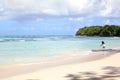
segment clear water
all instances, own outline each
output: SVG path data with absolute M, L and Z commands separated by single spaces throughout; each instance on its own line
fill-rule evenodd
M 0 37 L 0 64 L 4 64 L 15 63 L 19 62 L 19 60 L 22 60 L 30 58 L 30 59 L 35 58 L 44 58 L 53 56 L 57 56 L 65 54 L 83 54 L 84 51 L 90 51 L 92 49 L 96 49 L 100 48 L 101 41 L 105 41 L 107 48 L 109 48 L 120 47 L 120 37 L 90 37 L 82 36 L 78 37 L 74 36 L 26 36 L 28 37 L 24 36 L 18 37 L 19 36 L 10 37 L 12 36 L 9 36 L 5 37 Z

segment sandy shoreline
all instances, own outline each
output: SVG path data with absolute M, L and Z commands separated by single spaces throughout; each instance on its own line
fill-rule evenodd
M 72 56 L 66 59 L 67 58 L 63 57 L 62 60 L 58 59 L 57 57 L 51 60 L 47 60 L 48 62 L 41 64 L 39 64 L 17 65 L 1 66 L 0 69 L 0 80 L 73 80 L 70 78 L 79 78 L 78 80 L 80 79 L 79 75 L 83 75 L 82 71 L 83 72 L 96 72 L 102 75 L 104 74 L 104 76 L 106 75 L 108 75 L 103 72 L 102 73 L 102 68 L 114 69 L 118 69 L 120 70 L 120 62 L 119 64 L 120 56 L 120 52 L 116 52 L 112 51 L 114 52 L 102 52 L 91 54 L 90 54 L 87 56 L 80 56 L 78 55 Z M 100 76 L 97 74 L 95 75 L 100 77 L 97 78 L 103 78 L 103 76 Z M 120 79 L 120 77 L 118 77 L 112 76 L 117 79 L 114 80 Z M 88 76 L 88 74 L 83 74 L 86 76 Z M 119 74 L 120 76 L 120 72 L 117 75 Z M 88 77 L 91 78 L 93 77 Z M 85 78 L 84 76 L 83 78 Z M 80 72 L 82 73 L 79 73 Z M 91 74 L 92 76 L 92 73 Z M 78 77 L 75 77 L 76 76 Z

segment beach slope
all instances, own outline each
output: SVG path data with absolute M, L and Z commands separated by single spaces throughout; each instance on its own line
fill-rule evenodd
M 52 67 L 40 70 L 37 70 L 37 71 L 24 74 L 18 75 L 12 77 L 1 79 L 0 80 L 120 80 L 120 53 L 117 53 L 115 54 L 101 59 L 88 62 L 81 63 L 75 64 L 62 65 L 60 66 Z M 100 54 L 103 55 L 105 54 Z

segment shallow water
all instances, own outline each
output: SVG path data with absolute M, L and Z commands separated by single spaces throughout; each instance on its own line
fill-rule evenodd
M 82 36 L 78 37 L 74 36 L 20 36 L 22 37 L 18 36 L 10 37 L 12 36 L 9 36 L 5 37 L 0 37 L 0 64 L 7 64 L 23 62 L 24 60 L 28 60 L 38 58 L 40 59 L 48 57 L 64 55 L 65 54 L 83 54 L 88 52 L 92 50 L 90 49 L 99 49 L 100 47 L 101 41 L 105 41 L 106 45 L 107 48 L 111 48 L 118 47 L 120 46 L 120 37 L 90 37 Z

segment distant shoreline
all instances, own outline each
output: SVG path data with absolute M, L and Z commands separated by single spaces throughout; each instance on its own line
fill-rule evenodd
M 81 28 L 76 32 L 76 36 L 80 35 L 83 36 L 103 36 L 108 37 L 112 36 L 110 37 L 119 36 L 120 38 L 120 26 L 116 25 L 106 25 L 102 26 L 86 26 L 82 28 Z

